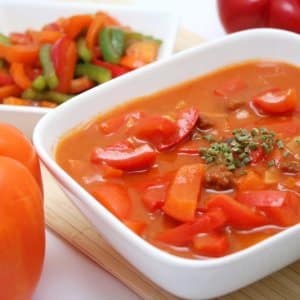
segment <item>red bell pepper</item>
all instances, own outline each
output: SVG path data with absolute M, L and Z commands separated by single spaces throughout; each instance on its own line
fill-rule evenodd
M 65 35 L 64 37 L 58 40 L 53 44 L 52 48 L 51 57 L 53 61 L 56 73 L 58 77 L 59 81 L 58 85 L 56 88 L 56 90 L 62 93 L 69 93 L 71 89 L 71 82 L 74 76 L 76 62 L 77 60 L 76 46 L 75 42 Z
M 293 193 L 289 192 L 273 190 L 267 190 L 263 191 L 250 191 L 237 194 L 237 200 L 243 203 L 257 207 L 263 211 L 270 219 L 274 224 L 281 226 L 291 226 L 300 222 L 300 197 Z
M 278 0 L 274 1 L 264 0 L 218 0 L 218 8 L 220 17 L 224 27 L 227 32 L 233 32 L 249 28 L 264 27 L 271 27 L 284 29 L 300 33 L 300 2 L 297 0 Z
M 94 59 L 93 62 L 94 64 L 105 68 L 110 70 L 113 78 L 120 76 L 132 70 L 124 66 L 119 66 L 121 65 L 114 64 L 100 60 L 101 59 Z
M 4 86 L 6 85 L 13 84 L 14 82 L 13 78 L 12 77 L 9 73 L 2 70 L 0 70 L 0 86 Z
M 180 112 L 178 117 L 177 118 L 176 122 L 177 128 L 177 132 L 169 138 L 169 140 L 167 143 L 160 145 L 158 149 L 161 151 L 169 149 L 175 146 L 184 140 L 192 131 L 196 125 L 197 122 L 199 118 L 199 113 L 198 109 L 194 107 L 190 107 Z
M 270 223 L 269 219 L 261 212 L 254 207 L 247 206 L 237 201 L 231 197 L 227 195 L 223 194 L 219 194 L 212 197 L 207 204 L 208 209 L 215 208 L 221 208 L 224 212 L 228 219 L 228 224 L 238 229 L 251 229 L 257 227 L 266 225 Z
M 197 163 L 198 164 L 184 165 L 178 169 L 167 193 L 166 201 L 162 208 L 165 213 L 175 219 L 183 222 L 192 221 L 195 219 L 195 213 L 197 208 L 198 198 L 201 191 L 201 185 L 204 174 L 204 170 L 205 168 L 203 164 Z
M 169 244 L 177 246 L 185 246 L 189 244 L 192 240 L 195 235 L 199 233 L 207 233 L 220 228 L 226 224 L 226 217 L 224 213 L 221 209 L 213 209 L 197 217 L 193 222 L 189 222 L 185 223 L 173 228 L 165 230 L 156 237 L 156 240 Z
M 298 102 L 298 98 L 297 93 L 295 89 L 290 88 L 285 90 L 279 89 L 272 89 L 264 92 L 258 95 L 253 98 L 253 104 L 262 111 L 267 114 L 280 114 L 292 112 L 296 109 Z
M 157 154 L 154 149 L 147 144 L 143 144 L 135 148 L 133 147 L 129 147 L 125 145 L 116 147 L 109 147 L 104 149 L 97 147 L 92 151 L 91 158 L 92 163 L 100 163 L 104 162 L 113 167 L 126 171 L 141 171 L 146 170 L 152 167 L 155 162 Z

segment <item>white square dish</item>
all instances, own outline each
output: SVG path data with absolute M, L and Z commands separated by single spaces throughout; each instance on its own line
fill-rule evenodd
M 175 42 L 178 25 L 178 17 L 167 12 L 136 9 L 135 8 L 92 3 L 58 3 L 26 1 L 26 3 L 22 1 L 0 1 L 0 23 L 1 33 L 7 34 L 11 32 L 22 32 L 29 28 L 38 29 L 47 23 L 54 21 L 60 17 L 67 17 L 75 14 L 94 13 L 101 10 L 106 12 L 117 18 L 121 23 L 129 26 L 139 32 L 157 37 L 163 41 L 159 51 L 158 60 L 165 58 L 172 54 Z M 18 107 L 11 105 L 0 105 L 0 119 L 5 122 L 10 123 L 14 125 L 24 132 L 27 136 L 31 138 L 33 129 L 37 121 L 45 114 L 52 109 L 33 107 Z
M 210 42 L 200 47 L 188 50 L 173 56 L 168 59 L 145 67 L 118 80 L 109 82 L 100 89 L 94 89 L 78 96 L 74 100 L 64 104 L 46 115 L 37 125 L 34 131 L 33 140 L 41 160 L 55 177 L 64 191 L 114 248 L 126 258 L 134 266 L 155 283 L 169 292 L 179 297 L 189 299 L 206 299 L 221 296 L 251 283 L 287 265 L 300 257 L 300 225 L 293 226 L 247 249 L 218 259 L 202 260 L 193 260 L 177 257 L 159 250 L 133 233 L 120 222 L 67 174 L 54 160 L 54 150 L 59 138 L 75 127 L 93 118 L 97 115 L 105 112 L 126 101 L 167 88 L 231 64 L 247 60 L 258 59 L 270 59 L 283 61 L 300 66 L 300 57 L 298 51 L 300 47 L 300 39 L 299 35 L 283 31 L 270 29 L 259 29 L 246 31 L 228 36 L 217 41 Z M 104 98 L 108 100 L 99 104 L 98 98 Z M 59 123 L 61 126 L 52 126 Z

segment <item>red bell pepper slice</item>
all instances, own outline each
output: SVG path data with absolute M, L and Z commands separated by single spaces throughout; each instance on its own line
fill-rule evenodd
M 212 197 L 208 203 L 207 202 L 208 209 L 215 208 L 221 208 L 224 212 L 228 219 L 228 224 L 238 229 L 251 229 L 257 227 L 266 225 L 270 223 L 267 217 L 259 211 L 254 207 L 250 207 L 239 202 L 227 195 L 221 194 Z
M 149 142 L 159 149 L 163 147 L 170 137 L 174 135 L 177 131 L 177 127 L 176 123 L 166 118 L 159 116 L 154 115 L 152 116 L 147 116 L 141 119 L 137 122 L 130 129 L 130 133 L 136 137 L 140 139 L 145 140 Z
M 224 233 L 206 233 L 208 234 L 204 234 L 196 235 L 193 239 L 192 247 L 197 253 L 203 256 L 212 257 L 220 257 L 225 255 L 228 253 L 230 244 L 229 243 L 227 235 Z
M 94 64 L 105 68 L 110 70 L 113 78 L 120 76 L 130 71 L 132 71 L 128 68 L 123 66 L 118 65 L 103 61 L 99 59 L 94 59 L 93 62 Z
M 126 171 L 141 171 L 146 170 L 152 167 L 155 162 L 157 154 L 155 150 L 147 144 L 143 144 L 135 148 L 124 145 L 121 147 L 109 147 L 104 149 L 97 147 L 92 151 L 91 158 L 92 163 L 99 163 L 104 162 L 113 167 Z
M 295 89 L 290 88 L 288 89 L 272 89 L 264 92 L 254 97 L 253 104 L 267 114 L 280 114 L 292 112 L 296 109 L 298 101 L 298 97 L 297 93 Z
M 64 93 L 69 93 L 71 88 L 71 82 L 74 76 L 76 62 L 77 60 L 77 55 L 75 42 L 65 35 L 64 37 L 58 40 L 53 44 L 51 54 L 52 59 L 54 64 L 55 70 L 59 80 L 59 84 L 56 88 L 57 91 Z
M 254 206 L 258 207 L 265 212 L 266 215 L 271 219 L 274 224 L 281 226 L 291 226 L 300 222 L 300 198 L 294 194 L 290 192 L 271 190 L 267 190 L 263 191 L 251 191 L 240 193 L 237 196 L 238 201 Z
M 9 85 L 14 83 L 14 81 L 11 75 L 7 72 L 1 70 L 0 73 L 0 86 L 2 86 Z
M 195 235 L 199 233 L 206 233 L 218 229 L 222 227 L 226 224 L 227 219 L 224 213 L 221 209 L 213 209 L 196 218 L 193 222 L 189 222 L 185 223 L 173 228 L 165 230 L 156 237 L 158 241 L 176 246 L 185 246 L 189 244 L 192 240 Z
M 198 199 L 201 189 L 201 185 L 204 174 L 205 166 L 200 163 L 196 163 L 198 164 L 184 165 L 178 169 L 168 191 L 165 203 L 162 208 L 165 213 L 170 216 L 177 220 L 185 222 L 194 220 L 197 207 Z
M 177 127 L 177 131 L 174 135 L 170 137 L 170 141 L 162 145 L 158 148 L 160 151 L 169 149 L 173 147 L 183 141 L 192 131 L 196 125 L 197 122 L 199 118 L 199 113 L 198 109 L 194 107 L 190 107 L 180 112 L 180 113 L 176 121 Z
M 131 205 L 131 200 L 125 188 L 118 184 L 106 182 L 103 182 L 93 189 L 92 194 L 98 201 L 102 204 L 112 213 L 117 217 L 121 219 L 127 218 L 130 213 L 132 204 Z

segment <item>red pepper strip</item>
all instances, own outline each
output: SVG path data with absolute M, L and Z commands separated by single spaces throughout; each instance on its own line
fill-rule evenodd
M 229 243 L 227 235 L 224 233 L 210 233 L 206 234 L 196 235 L 193 240 L 193 248 L 198 254 L 209 257 L 218 257 L 226 255 L 228 253 L 230 244 Z
M 103 61 L 98 59 L 94 59 L 93 62 L 94 64 L 105 68 L 110 70 L 113 78 L 120 76 L 132 70 L 123 66 L 118 65 Z
M 194 107 L 190 107 L 190 108 L 183 110 L 179 115 L 176 122 L 178 128 L 176 134 L 175 134 L 171 137 L 169 142 L 165 144 L 158 147 L 158 150 L 163 151 L 161 150 L 166 150 L 173 147 L 184 140 L 192 131 L 196 124 L 199 118 L 199 113 L 198 109 Z
M 265 212 L 268 217 L 277 225 L 282 226 L 291 226 L 300 222 L 300 199 L 294 194 L 290 192 L 278 191 L 266 190 L 268 191 L 252 191 L 240 193 L 237 195 L 237 199 L 242 202 L 251 205 L 258 207 Z
M 92 192 L 93 196 L 111 212 L 117 217 L 121 219 L 127 218 L 130 212 L 132 204 L 131 205 L 131 200 L 128 194 L 126 189 L 122 186 L 118 184 L 106 182 L 103 182 L 96 187 Z
M 130 133 L 139 139 L 145 140 L 151 143 L 159 149 L 164 146 L 170 137 L 170 136 L 174 136 L 177 132 L 177 127 L 176 123 L 168 119 L 161 116 L 157 116 L 147 116 L 139 120 L 135 125 L 130 128 Z
M 74 41 L 72 41 L 69 37 L 65 36 L 57 41 L 52 47 L 52 51 L 51 55 L 59 82 L 58 87 L 57 85 L 56 90 L 62 93 L 69 93 L 71 88 L 71 82 L 74 76 L 76 62 L 77 60 L 76 46 Z
M 215 196 L 207 203 L 208 209 L 215 208 L 221 208 L 224 212 L 228 219 L 228 224 L 238 229 L 251 229 L 257 227 L 266 225 L 270 223 L 269 219 L 264 215 L 259 212 L 255 207 L 250 207 L 243 204 L 237 201 L 231 197 L 223 194 L 220 194 Z
M 175 219 L 183 222 L 192 221 L 195 219 L 195 213 L 197 208 L 198 198 L 201 191 L 201 185 L 204 174 L 204 165 L 200 163 L 195 164 L 184 165 L 178 169 L 172 182 L 168 190 L 166 200 L 162 208 L 165 213 Z
M 98 163 L 105 162 L 109 165 L 116 168 L 126 171 L 137 171 L 146 170 L 150 168 L 154 164 L 157 154 L 154 149 L 147 144 L 144 144 L 133 149 L 128 148 L 126 149 L 112 149 L 110 148 L 104 149 L 97 147 L 94 149 L 91 155 L 91 161 L 94 163 Z
M 2 86 L 12 84 L 14 83 L 14 81 L 11 75 L 8 73 L 4 71 L 0 71 L 0 86 Z
M 207 233 L 222 227 L 226 224 L 226 216 L 221 209 L 213 209 L 196 218 L 193 222 L 189 222 L 170 229 L 165 230 L 156 237 L 157 240 L 165 243 L 177 246 L 184 246 L 189 244 L 192 240 L 195 235 L 199 233 Z

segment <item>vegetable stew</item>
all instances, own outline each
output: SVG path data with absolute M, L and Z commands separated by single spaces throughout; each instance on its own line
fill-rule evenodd
M 68 100 L 72 97 L 82 92 L 154 61 L 157 57 L 161 41 L 153 37 L 135 31 L 104 12 L 99 12 L 93 15 L 88 14 L 76 15 L 66 18 L 61 18 L 54 22 L 46 25 L 39 30 L 29 29 L 23 32 L 12 32 L 7 36 L 0 33 L 0 104 L 50 107 L 54 107 Z
M 246 248 L 300 222 L 300 87 L 298 82 L 300 68 L 282 62 L 266 61 L 249 61 L 228 67 L 159 92 L 132 101 L 118 107 L 70 133 L 59 141 L 56 151 L 56 160 L 69 174 L 124 224 L 150 243 L 170 253 L 180 256 L 198 259 L 223 256 Z

